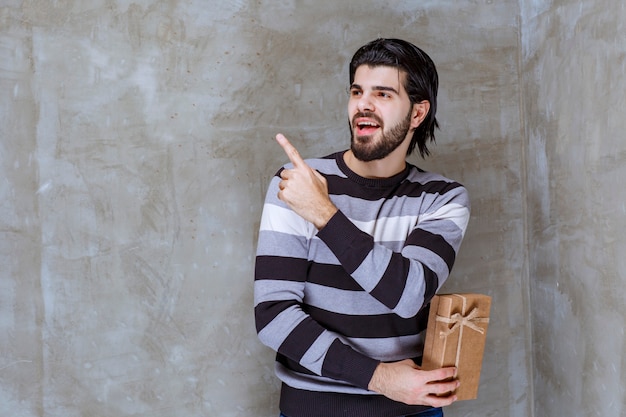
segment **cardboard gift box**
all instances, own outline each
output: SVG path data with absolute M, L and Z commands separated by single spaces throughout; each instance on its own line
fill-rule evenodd
M 459 400 L 477 399 L 479 382 L 491 304 L 491 296 L 476 294 L 443 294 L 434 296 L 431 302 L 422 363 L 422 370 L 432 370 L 444 367 L 457 367 L 457 375 L 460 385 L 455 392 Z

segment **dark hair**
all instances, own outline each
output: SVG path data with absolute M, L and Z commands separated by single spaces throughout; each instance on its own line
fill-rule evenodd
M 429 101 L 430 105 L 429 112 L 423 122 L 416 128 L 406 155 L 411 154 L 417 145 L 421 156 L 424 157 L 430 154 L 426 142 L 435 140 L 434 130 L 439 127 L 436 117 L 438 82 L 438 75 L 434 63 L 426 53 L 416 46 L 406 41 L 398 39 L 376 39 L 361 47 L 354 55 L 350 63 L 350 86 L 354 81 L 355 72 L 359 66 L 366 65 L 370 67 L 387 66 L 400 69 L 406 73 L 404 87 L 407 92 L 412 104 L 419 103 L 425 100 Z

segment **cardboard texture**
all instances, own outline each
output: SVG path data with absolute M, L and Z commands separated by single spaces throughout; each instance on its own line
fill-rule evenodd
M 455 392 L 459 400 L 477 399 L 478 390 L 491 304 L 491 296 L 476 294 L 443 294 L 434 296 L 431 303 L 427 331 L 425 341 L 422 369 L 431 370 L 446 367 L 456 366 L 458 371 L 457 375 L 460 385 Z

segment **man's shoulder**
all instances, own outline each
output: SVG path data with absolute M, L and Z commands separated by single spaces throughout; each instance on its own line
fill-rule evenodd
M 339 171 L 337 163 L 337 158 L 340 156 L 342 152 L 336 152 L 326 156 L 309 158 L 304 158 L 305 163 L 310 167 L 323 173 L 335 173 Z M 293 165 L 291 162 L 287 162 L 279 168 L 275 175 L 277 178 L 280 174 L 284 169 L 292 169 Z
M 414 165 L 409 164 L 409 172 L 407 176 L 407 181 L 415 182 L 420 184 L 433 183 L 450 184 L 454 184 L 458 186 L 462 186 L 459 182 L 442 174 L 436 172 L 428 171 L 422 169 Z
M 335 152 L 325 156 L 305 159 L 305 162 L 312 168 L 324 173 L 330 173 L 335 172 L 339 170 L 337 161 L 343 152 Z
M 452 201 L 465 206 L 469 206 L 469 198 L 468 191 L 465 186 L 457 181 L 439 173 L 425 171 L 419 168 L 413 166 L 407 176 L 406 181 L 408 187 L 406 193 L 409 195 L 420 195 L 423 197 L 429 195 L 440 201 L 448 202 Z

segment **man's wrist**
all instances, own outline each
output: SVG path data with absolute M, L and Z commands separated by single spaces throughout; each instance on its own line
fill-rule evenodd
M 331 204 L 327 206 L 322 208 L 317 220 L 313 223 L 318 230 L 322 230 L 328 223 L 333 216 L 338 212 L 338 208 L 331 203 Z
M 380 382 L 382 378 L 383 380 L 384 368 L 384 363 L 382 362 L 381 361 L 375 369 L 371 379 L 368 385 L 368 390 L 379 393 L 381 393 L 380 388 Z

